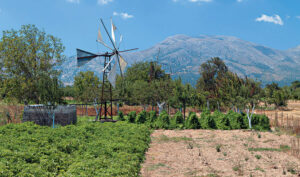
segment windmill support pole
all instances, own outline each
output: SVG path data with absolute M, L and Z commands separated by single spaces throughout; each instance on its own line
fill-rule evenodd
M 112 86 L 110 83 L 110 97 L 111 111 L 111 119 L 113 119 L 113 104 L 112 99 L 113 101 L 112 96 Z

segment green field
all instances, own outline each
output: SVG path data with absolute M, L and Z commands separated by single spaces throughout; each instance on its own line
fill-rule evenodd
M 81 121 L 76 125 L 54 128 L 38 126 L 32 123 L 14 124 L 5 125 L 0 127 L 0 176 L 139 176 L 140 165 L 144 158 L 144 154 L 150 142 L 150 130 L 143 125 L 131 124 L 123 122 L 111 123 L 98 123 L 86 121 Z

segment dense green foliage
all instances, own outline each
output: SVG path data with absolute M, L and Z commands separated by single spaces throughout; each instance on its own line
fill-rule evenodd
M 136 111 L 132 111 L 128 114 L 127 119 L 127 121 L 131 123 L 134 123 L 136 120 Z
M 65 56 L 63 55 L 64 47 L 61 40 L 40 30 L 34 25 L 23 25 L 19 31 L 13 30 L 4 31 L 1 39 L 0 40 L 0 83 L 0 100 L 2 96 L 5 100 L 15 100 L 20 103 L 46 103 L 51 102 L 52 104 L 62 102 L 63 91 L 61 90 L 62 84 L 58 79 L 60 72 L 54 68 L 64 60 Z
M 190 112 L 188 117 L 184 120 L 181 112 L 177 112 L 172 118 L 164 110 L 156 119 L 156 115 L 154 111 L 147 113 L 144 111 L 138 114 L 136 121 L 130 121 L 128 122 L 135 123 L 141 124 L 143 121 L 149 128 L 158 129 L 215 129 L 224 130 L 245 129 L 249 129 L 248 118 L 247 120 L 247 115 L 242 113 L 238 113 L 231 111 L 225 114 L 221 112 L 217 111 L 211 114 L 207 109 L 201 113 L 200 119 L 194 112 Z M 270 130 L 270 125 L 269 118 L 263 115 L 259 115 L 253 114 L 252 121 L 252 129 L 262 131 L 266 131 Z M 131 112 L 128 116 L 128 121 L 131 117 L 135 117 L 135 112 Z
M 216 128 L 222 130 L 229 130 L 231 129 L 230 124 L 229 118 L 230 120 L 230 118 L 231 117 L 218 111 L 215 111 L 212 116 L 213 116 L 213 118 L 215 121 Z
M 147 121 L 151 123 L 156 121 L 157 117 L 157 116 L 155 111 L 151 111 L 148 113 L 147 120 Z
M 184 128 L 184 120 L 183 115 L 179 110 L 172 118 L 170 121 L 170 129 L 174 129 L 176 128 L 180 129 Z
M 32 123 L 12 124 L 0 127 L 0 176 L 93 176 L 138 176 L 140 169 L 140 164 L 143 160 L 145 151 L 148 147 L 150 140 L 150 131 L 146 126 L 142 125 L 129 124 L 124 122 L 110 123 L 96 123 L 91 122 L 87 123 L 79 123 L 79 125 L 71 125 L 54 129 L 47 127 L 41 127 Z
M 120 97 L 124 99 L 128 104 L 135 105 L 156 105 L 156 102 L 160 102 L 168 99 L 168 93 L 170 89 L 171 85 L 171 78 L 166 74 L 164 70 L 162 70 L 160 65 L 155 62 L 139 62 L 134 64 L 130 67 L 129 67 L 124 75 L 123 80 L 119 77 L 117 80 L 116 87 L 114 90 L 116 97 Z
M 195 113 L 191 113 L 186 121 L 186 126 L 184 126 L 188 129 L 199 129 L 200 127 L 199 119 L 197 117 Z
M 146 122 L 147 116 L 147 112 L 145 111 L 143 111 L 139 113 L 136 118 L 136 123 L 141 124 Z
M 74 88 L 75 100 L 80 101 L 84 103 L 94 102 L 97 97 L 99 100 L 101 91 L 100 90 L 100 81 L 98 77 L 93 73 L 95 72 L 88 71 L 86 72 L 81 72 L 76 76 L 75 77 L 74 84 Z
M 157 129 L 168 129 L 170 124 L 170 119 L 168 114 L 166 113 L 168 112 L 163 111 L 158 117 L 154 123 L 154 126 L 153 127 Z

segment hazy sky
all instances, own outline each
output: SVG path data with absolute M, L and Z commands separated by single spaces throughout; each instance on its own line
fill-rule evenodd
M 190 36 L 209 35 L 227 35 L 234 36 L 249 41 L 278 49 L 287 49 L 300 45 L 300 0 L 0 0 L 0 31 L 7 30 L 13 28 L 18 30 L 22 24 L 34 24 L 49 33 L 61 38 L 66 48 L 65 54 L 69 56 L 74 55 L 76 48 L 79 48 L 96 52 L 105 49 L 96 43 L 97 31 L 100 26 L 100 18 L 104 19 L 105 23 L 109 26 L 109 21 L 111 17 L 124 37 L 124 41 L 121 48 L 135 48 L 146 49 L 165 39 L 166 37 L 178 34 L 185 34 Z

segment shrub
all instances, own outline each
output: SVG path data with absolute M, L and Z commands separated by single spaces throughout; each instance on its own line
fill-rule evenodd
M 164 110 L 159 116 L 155 123 L 155 128 L 164 129 L 168 129 L 169 127 L 170 121 L 169 116 Z
M 147 118 L 147 112 L 145 111 L 143 111 L 139 113 L 136 118 L 136 123 L 141 124 L 145 123 Z
M 219 111 L 215 111 L 213 115 L 212 115 L 214 119 L 216 124 L 216 128 L 222 130 L 230 130 L 230 125 L 228 117 L 224 114 Z
M 182 113 L 179 111 L 172 117 L 172 119 L 170 121 L 169 129 L 178 129 L 176 128 L 183 129 L 184 127 L 184 121 Z
M 124 121 L 125 120 L 124 115 L 122 111 L 119 111 L 117 116 L 117 120 L 122 121 Z
M 183 124 L 184 123 L 183 114 L 179 111 L 173 116 L 173 120 L 174 119 L 176 124 Z
M 188 119 L 186 121 L 186 128 L 191 129 L 198 129 L 200 128 L 200 124 L 197 115 L 196 117 L 196 113 L 190 113 Z
M 136 111 L 131 111 L 128 115 L 127 121 L 131 123 L 134 123 L 136 118 Z
M 270 130 L 270 125 L 269 118 L 265 115 L 261 115 L 253 114 L 251 121 L 253 129 L 261 131 Z
M 211 115 L 209 110 L 204 110 L 201 115 L 200 122 L 200 127 L 204 129 L 215 129 L 216 127 L 214 119 Z
M 242 114 L 235 112 L 231 110 L 226 114 L 226 116 L 229 121 L 230 130 L 231 129 L 241 129 L 249 127 L 246 125 L 245 124 L 243 116 L 244 117 Z
M 157 118 L 156 111 L 150 111 L 147 116 L 147 122 L 155 122 Z

